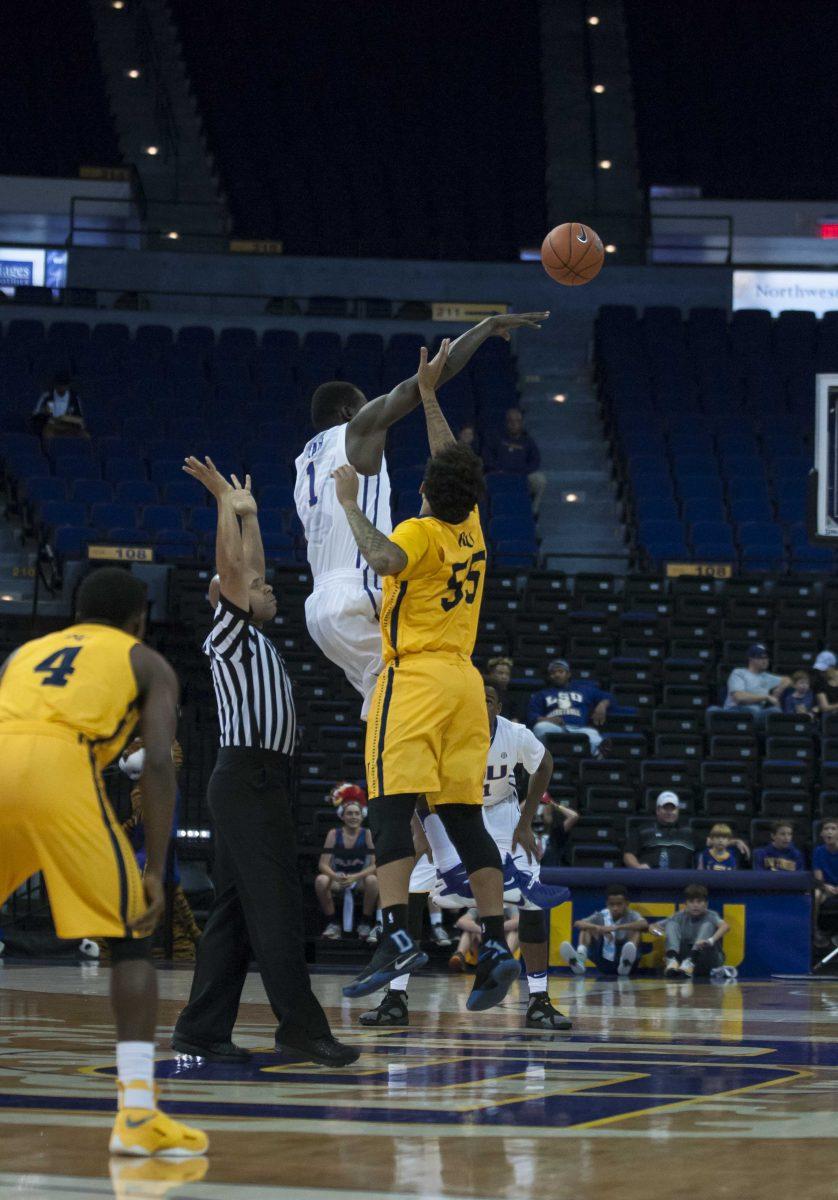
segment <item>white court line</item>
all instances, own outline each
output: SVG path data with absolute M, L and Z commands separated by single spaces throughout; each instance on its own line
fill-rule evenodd
M 475 1200 L 474 1196 L 469 1197 L 425 1191 L 408 1193 L 378 1192 L 329 1188 L 269 1187 L 229 1183 L 209 1184 L 200 1182 L 176 1184 L 177 1200 L 380 1200 Z M 58 1200 L 89 1200 L 93 1197 L 114 1197 L 113 1185 L 109 1179 L 29 1174 L 20 1175 L 0 1174 L 0 1200 L 48 1200 L 51 1196 Z M 138 1179 L 124 1185 L 132 1200 L 151 1200 L 160 1196 L 160 1181 L 150 1182 L 146 1189 Z M 499 1197 L 481 1197 L 481 1200 L 500 1200 Z

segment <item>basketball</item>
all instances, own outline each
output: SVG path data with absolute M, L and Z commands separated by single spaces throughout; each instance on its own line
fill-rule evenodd
M 600 272 L 604 259 L 604 249 L 600 237 L 587 225 L 577 222 L 566 222 L 554 228 L 545 236 L 541 249 L 541 262 L 547 274 L 557 282 L 566 286 L 576 286 L 589 282 Z

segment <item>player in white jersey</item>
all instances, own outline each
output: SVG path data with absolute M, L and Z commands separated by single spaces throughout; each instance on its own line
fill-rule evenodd
M 537 883 L 540 873 L 532 821 L 552 775 L 553 757 L 526 726 L 502 718 L 500 696 L 494 684 L 484 683 L 491 738 L 484 784 L 483 819 L 505 862 L 505 896 L 520 906 L 519 938 L 527 973 L 529 1002 L 525 1018 L 525 1027 L 554 1030 L 571 1028 L 573 1023 L 552 1005 L 547 992 L 548 954 L 548 929 L 544 908 L 533 903 L 519 884 L 528 878 L 536 883 L 529 893 L 544 901 L 545 907 L 570 897 L 566 889 L 547 889 Z M 410 879 L 411 913 L 421 912 L 421 904 L 414 908 L 414 897 L 431 892 L 442 905 L 461 907 L 469 902 L 468 897 L 454 893 L 466 879 L 460 859 L 437 814 L 420 811 L 421 826 L 434 862 L 421 857 Z M 407 975 L 394 979 L 378 1007 L 360 1016 L 363 1025 L 408 1025 Z M 519 805 L 514 771 L 520 764 L 529 775 L 527 794 L 523 807 Z M 408 930 L 416 941 L 418 931 Z M 419 834 L 417 849 L 423 842 Z M 509 870 L 510 858 L 515 870 Z
M 309 634 L 328 659 L 338 665 L 364 698 L 362 713 L 364 719 L 381 664 L 380 612 L 381 582 L 361 556 L 341 505 L 336 502 L 332 472 L 348 463 L 363 477 L 358 503 L 371 523 L 385 535 L 391 534 L 390 485 L 384 453 L 387 430 L 421 403 L 415 374 L 387 393 L 369 401 L 355 385 L 340 381 L 326 382 L 315 390 L 311 403 L 311 419 L 316 432 L 296 460 L 295 507 L 304 528 L 314 587 L 304 606 Z M 485 339 L 497 335 L 509 340 L 511 331 L 521 327 L 538 328 L 549 313 L 496 315 L 483 321 L 451 343 L 442 377 L 443 383 L 461 371 Z

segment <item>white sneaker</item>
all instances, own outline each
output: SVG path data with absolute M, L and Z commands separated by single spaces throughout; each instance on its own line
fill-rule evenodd
M 682 976 L 687 979 L 691 979 L 694 973 L 694 964 L 691 958 L 687 957 L 681 962 L 679 970 Z
M 79 952 L 83 958 L 93 960 L 98 960 L 100 956 L 100 949 L 98 943 L 90 939 L 84 938 L 80 941 Z
M 372 928 L 367 937 L 367 945 L 375 946 L 379 942 L 383 932 L 382 924 L 376 923 Z
M 441 947 L 450 947 L 453 942 L 443 925 L 431 925 L 431 938 L 435 944 Z
M 666 960 L 666 964 L 664 968 L 664 976 L 670 978 L 677 978 L 681 976 L 681 971 L 677 959 L 673 957 L 671 957 Z
M 622 949 L 618 966 L 617 971 L 618 976 L 625 977 L 629 975 L 633 967 L 637 957 L 637 946 L 631 942 L 626 942 Z
M 326 927 L 322 935 L 323 938 L 331 940 L 338 940 L 341 936 L 341 927 L 337 922 L 331 921 Z
M 586 951 L 579 949 L 575 949 L 570 942 L 565 941 L 560 944 L 560 953 L 567 963 L 573 973 L 578 976 L 584 975 L 586 970 L 585 964 L 587 956 Z
M 371 926 L 365 922 L 360 924 L 357 929 L 357 935 L 361 940 L 365 940 L 368 938 L 371 931 Z
M 724 984 L 734 982 L 738 979 L 738 972 L 735 967 L 725 966 L 720 966 L 712 969 L 710 973 L 710 978 L 712 982 Z

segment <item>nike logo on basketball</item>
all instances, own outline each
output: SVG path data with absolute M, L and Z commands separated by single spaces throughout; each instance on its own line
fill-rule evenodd
M 588 240 L 586 231 L 584 229 L 580 229 L 577 234 L 577 239 L 581 244 L 586 244 Z

